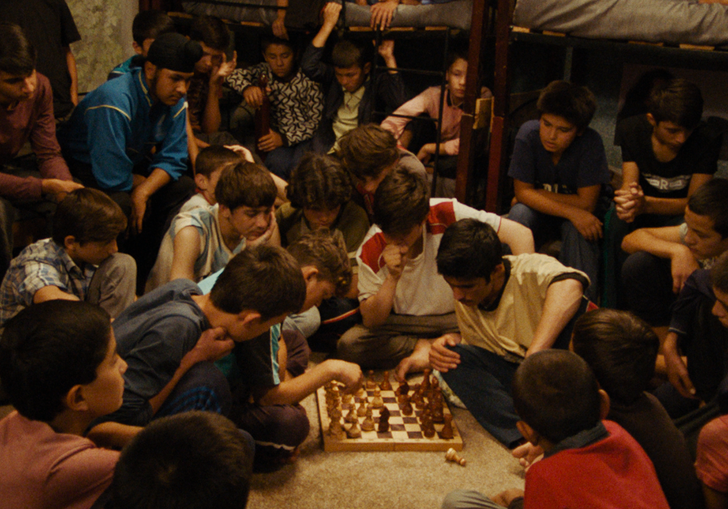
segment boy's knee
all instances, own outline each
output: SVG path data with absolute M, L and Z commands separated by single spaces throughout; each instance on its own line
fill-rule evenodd
M 337 357 L 343 360 L 359 364 L 366 359 L 362 347 L 362 342 L 365 335 L 369 333 L 368 329 L 361 325 L 356 325 L 344 333 L 339 340 L 337 344 Z
M 521 203 L 517 203 L 512 206 L 508 214 L 508 219 L 514 221 L 527 227 L 532 228 L 538 217 L 538 213 L 526 205 Z

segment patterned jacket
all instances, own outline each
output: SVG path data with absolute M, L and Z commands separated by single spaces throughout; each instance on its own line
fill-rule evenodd
M 299 69 L 293 78 L 287 82 L 279 81 L 271 71 L 269 66 L 266 62 L 244 69 L 236 69 L 226 80 L 227 85 L 242 95 L 245 88 L 256 85 L 261 75 L 267 74 L 269 78 L 268 86 L 272 91 L 269 95 L 271 106 L 271 127 L 282 136 L 284 143 L 288 146 L 292 146 L 312 138 L 320 122 L 323 110 L 323 95 L 319 84 L 311 80 Z

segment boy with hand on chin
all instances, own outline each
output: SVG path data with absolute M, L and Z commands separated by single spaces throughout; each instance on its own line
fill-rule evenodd
M 604 147 L 600 135 L 588 126 L 596 109 L 595 97 L 587 88 L 562 81 L 553 81 L 541 93 L 537 104 L 541 120 L 527 122 L 520 128 L 516 140 L 509 172 L 514 181 L 515 201 L 509 214 L 509 218 L 528 227 L 533 231 L 537 247 L 554 238 L 562 240 L 559 260 L 564 264 L 583 271 L 588 275 L 591 282 L 587 295 L 593 301 L 598 301 L 599 241 L 602 237 L 602 217 L 605 210 L 599 210 L 599 199 L 604 186 L 609 183 L 609 175 Z
M 22 311 L 9 322 L 0 341 L 0 378 L 16 410 L 0 421 L 0 497 L 6 506 L 27 508 L 60 507 L 89 508 L 110 484 L 119 453 L 101 448 L 82 435 L 94 419 L 117 410 L 122 402 L 126 364 L 118 355 L 109 315 L 99 307 L 84 302 L 56 300 L 32 306 Z M 127 431 L 132 437 L 139 429 L 128 426 Z
M 396 376 L 402 380 L 409 371 L 420 371 L 429 365 L 428 357 L 431 340 L 458 330 L 454 300 L 446 282 L 437 272 L 435 259 L 442 235 L 447 226 L 462 218 L 477 218 L 493 225 L 502 241 L 508 244 L 515 253 L 533 252 L 532 236 L 524 226 L 490 213 L 476 210 L 449 199 L 430 199 L 427 182 L 419 176 L 402 169 L 394 169 L 378 186 L 374 201 L 374 223 L 357 254 L 359 270 L 359 296 L 363 325 L 357 325 L 345 333 L 338 342 L 337 349 L 339 357 L 369 368 L 391 369 L 396 366 Z

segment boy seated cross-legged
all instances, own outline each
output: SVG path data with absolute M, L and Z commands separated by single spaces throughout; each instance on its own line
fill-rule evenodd
M 451 289 L 460 333 L 447 334 L 434 341 L 429 355 L 432 366 L 441 373 L 442 378 L 484 428 L 503 444 L 512 448 L 523 439 L 516 426 L 517 418 L 513 404 L 511 386 L 514 373 L 523 359 L 543 349 L 568 347 L 574 320 L 588 307 L 589 301 L 582 295 L 589 281 L 582 272 L 566 267 L 550 256 L 539 254 L 524 254 L 517 256 L 503 256 L 501 242 L 490 225 L 475 219 L 463 219 L 449 226 L 442 237 L 437 255 L 437 269 Z
M 609 409 L 609 397 L 599 386 L 596 378 L 586 362 L 574 353 L 562 350 L 549 350 L 536 353 L 525 360 L 515 373 L 513 384 L 514 402 L 520 417 L 518 428 L 530 443 L 544 449 L 544 458 L 533 464 L 526 473 L 525 493 L 519 490 L 509 490 L 494 497 L 498 503 L 475 491 L 461 491 L 450 493 L 443 504 L 443 509 L 497 509 L 501 507 L 550 509 L 554 508 L 668 509 L 668 505 L 659 483 L 652 463 L 638 443 L 619 425 L 605 419 Z
M 56 507 L 90 508 L 110 483 L 120 453 L 100 448 L 83 435 L 88 425 L 96 418 L 117 410 L 122 402 L 126 364 L 118 355 L 109 315 L 99 307 L 83 302 L 57 300 L 43 303 L 24 309 L 9 322 L 0 341 L 0 377 L 15 410 L 0 422 L 0 497 L 3 506 L 33 509 Z M 139 429 L 129 428 L 130 435 Z
M 224 267 L 230 257 L 244 248 L 248 242 L 258 244 L 270 242 L 274 244 L 279 243 L 273 207 L 277 194 L 277 189 L 269 173 L 253 163 L 241 162 L 223 169 L 214 191 L 218 203 L 212 207 L 195 209 L 190 212 L 178 214 L 174 219 L 162 242 L 157 260 L 147 282 L 146 291 L 150 291 L 172 280 L 184 278 L 197 282 Z
M 527 122 L 519 129 L 508 174 L 514 180 L 515 202 L 510 211 L 509 218 L 528 227 L 533 231 L 537 248 L 549 240 L 562 240 L 559 259 L 562 263 L 585 272 L 591 281 L 587 294 L 592 301 L 597 302 L 599 283 L 600 240 L 602 236 L 602 219 L 607 207 L 600 207 L 600 197 L 610 178 L 604 147 L 600 135 L 588 126 L 596 109 L 595 97 L 587 88 L 562 81 L 554 81 L 547 86 L 541 94 L 537 103 L 540 119 Z
M 0 287 L 0 328 L 23 308 L 42 302 L 55 299 L 82 300 L 101 306 L 113 317 L 117 316 L 135 299 L 136 264 L 129 255 L 118 253 L 117 236 L 126 229 L 127 220 L 120 207 L 101 191 L 84 188 L 73 191 L 58 205 L 53 224 L 53 237 L 38 241 L 25 248 L 12 262 Z
M 513 252 L 519 254 L 533 251 L 533 241 L 530 231 L 517 223 L 490 213 L 473 209 L 450 199 L 430 199 L 428 186 L 424 178 L 403 169 L 394 169 L 378 186 L 374 200 L 374 223 L 357 254 L 359 270 L 359 296 L 363 325 L 357 325 L 345 333 L 338 342 L 337 349 L 339 357 L 369 368 L 392 368 L 397 366 L 396 376 L 402 380 L 409 371 L 419 371 L 427 367 L 430 342 L 444 334 L 457 332 L 458 327 L 454 312 L 455 302 L 446 282 L 437 272 L 435 259 L 442 235 L 447 226 L 463 218 L 476 218 L 488 222 L 498 233 L 500 240 L 509 245 Z

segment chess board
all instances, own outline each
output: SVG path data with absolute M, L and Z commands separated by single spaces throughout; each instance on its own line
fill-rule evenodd
M 378 432 L 376 426 L 374 431 L 362 431 L 361 438 L 352 439 L 344 436 L 340 439 L 329 434 L 330 419 L 327 412 L 325 388 L 321 387 L 317 391 L 318 408 L 324 444 L 324 450 L 328 452 L 351 451 L 446 451 L 450 448 L 460 451 L 463 447 L 463 440 L 453 419 L 452 424 L 454 437 L 450 439 L 444 439 L 438 434 L 444 425 L 435 423 L 435 436 L 431 438 L 426 438 L 422 431 L 418 418 L 421 411 L 413 408 L 414 412 L 410 417 L 402 415 L 393 390 L 381 391 L 381 395 L 385 406 L 390 410 L 390 428 L 388 432 Z M 343 416 L 347 414 L 352 404 L 340 404 Z M 379 410 L 374 408 L 373 413 L 375 424 L 378 422 Z M 443 413 L 447 414 L 451 413 L 449 407 L 444 402 Z M 366 390 L 370 402 L 374 394 L 374 390 Z M 355 396 L 353 404 L 359 405 L 359 398 Z M 364 417 L 358 417 L 359 425 L 363 422 Z M 345 427 L 350 425 L 344 422 Z

